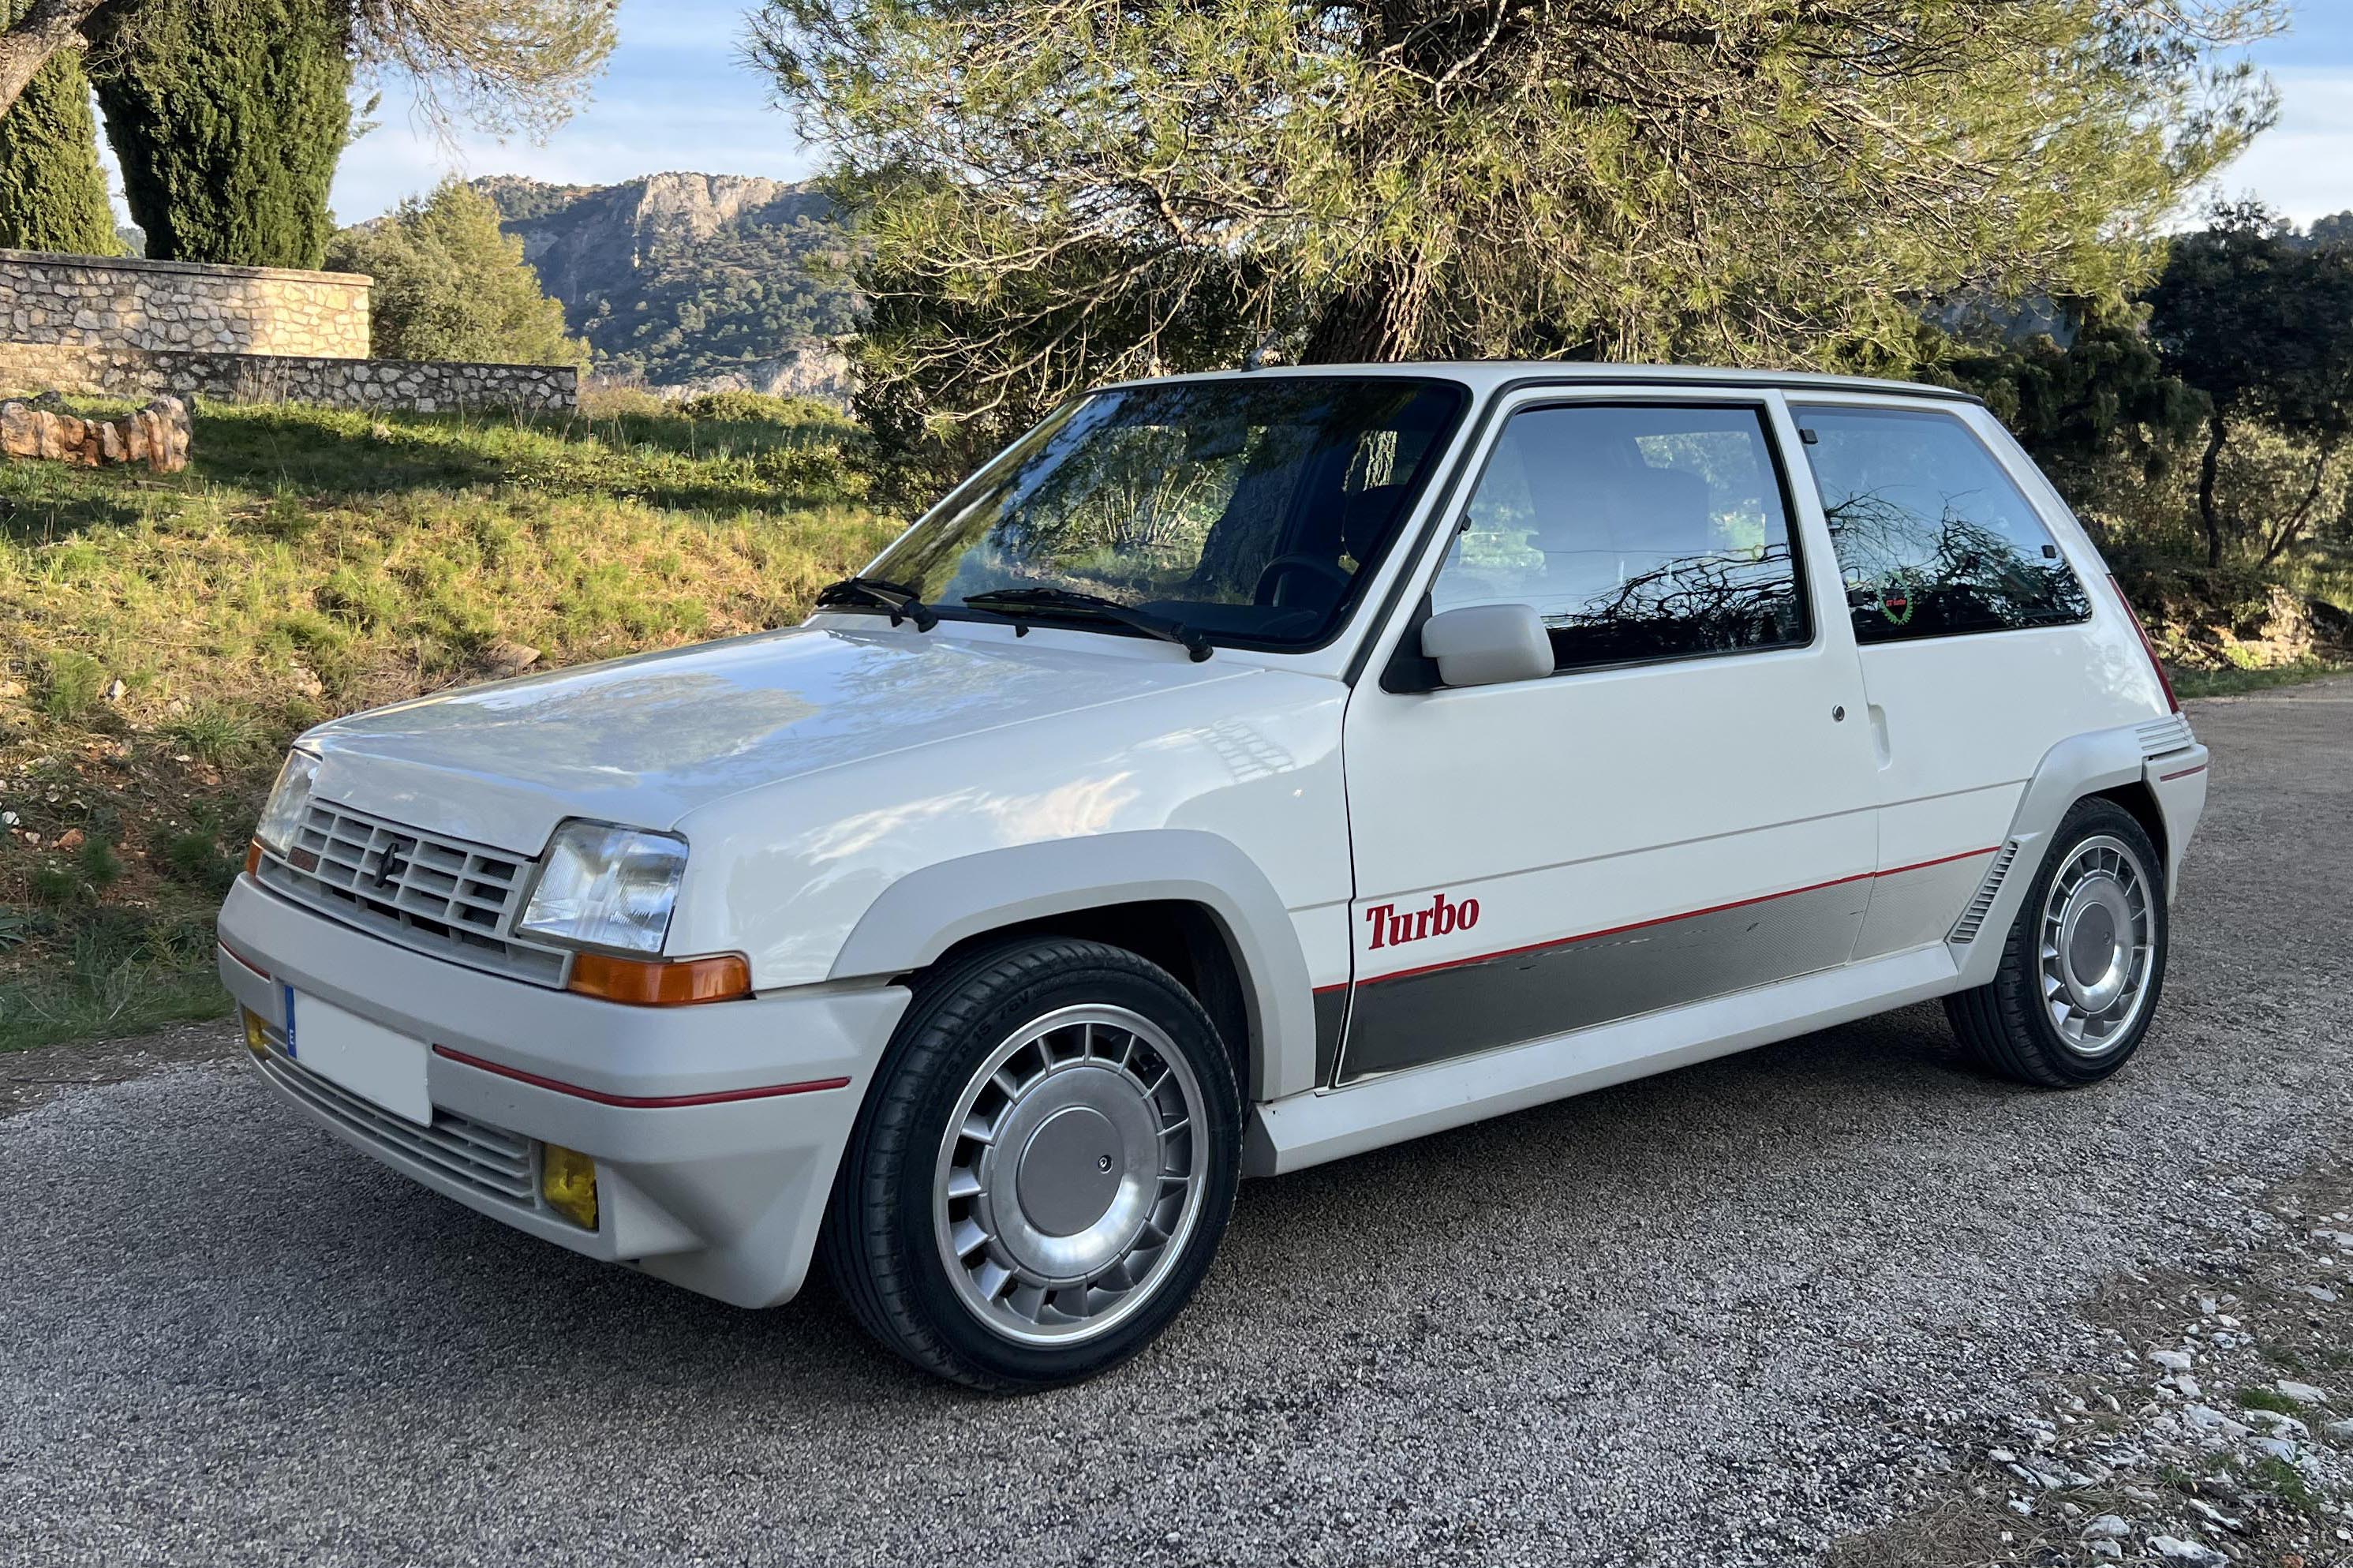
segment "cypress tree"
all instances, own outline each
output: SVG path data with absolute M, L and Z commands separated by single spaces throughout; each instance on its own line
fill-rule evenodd
M 15 105 L 0 120 L 0 248 L 108 256 L 121 252 L 103 171 L 98 161 L 95 122 L 89 107 L 89 88 L 78 50 L 61 50 L 35 73 Z M 0 5 L 0 20 L 12 20 L 23 10 L 23 0 Z
M 153 0 L 98 74 L 99 99 L 123 175 L 127 202 L 155 259 L 316 269 L 333 228 L 327 200 L 334 169 L 350 132 L 350 9 L 328 0 Z

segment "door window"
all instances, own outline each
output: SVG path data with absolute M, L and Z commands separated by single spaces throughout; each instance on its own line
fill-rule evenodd
M 2091 607 L 2083 587 L 2030 502 L 1975 434 L 1952 415 L 1928 410 L 1817 407 L 1798 411 L 1809 437 L 1807 450 L 1829 522 L 1858 641 L 1869 643 L 2067 623 L 2087 619 Z
M 1581 404 L 1530 408 L 1512 416 L 1498 438 L 1431 596 L 1434 610 L 1492 603 L 1526 603 L 1536 609 L 1550 635 L 1557 671 L 1801 644 L 1811 636 L 1777 462 L 1759 408 Z

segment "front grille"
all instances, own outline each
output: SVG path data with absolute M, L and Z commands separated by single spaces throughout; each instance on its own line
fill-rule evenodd
M 269 1048 L 254 1054 L 261 1071 L 307 1106 L 377 1149 L 400 1154 L 486 1196 L 534 1210 L 540 1206 L 536 1142 L 519 1135 L 435 1107 L 429 1128 L 387 1112 L 284 1055 L 282 1032 L 265 1027 Z
M 2004 843 L 1948 938 L 1954 944 L 1967 944 L 1978 935 L 1992 908 L 2003 883 L 2020 851 L 2019 840 L 2010 840 Z
M 548 986 L 563 985 L 568 957 L 563 950 L 516 939 L 512 929 L 521 912 L 530 863 L 523 857 L 413 829 L 332 803 L 313 800 L 284 858 L 266 851 L 259 875 L 265 885 L 353 925 L 418 949 L 497 973 Z
M 2138 726 L 2137 733 L 2144 758 L 2154 758 L 2187 748 L 2194 743 L 2195 737 L 2187 716 L 2176 714 L 2166 718 Z

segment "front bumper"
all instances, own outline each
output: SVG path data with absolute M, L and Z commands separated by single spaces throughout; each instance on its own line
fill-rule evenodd
M 438 1118 L 430 1130 L 382 1115 L 271 1049 L 256 1057 L 257 1070 L 280 1097 L 339 1138 L 440 1192 L 517 1228 L 592 1256 L 622 1263 L 731 1304 L 765 1307 L 791 1298 L 806 1277 L 832 1181 L 865 1091 L 910 995 L 902 987 L 810 988 L 737 1001 L 665 1009 L 624 1006 L 482 973 L 403 948 L 298 906 L 241 877 L 220 914 L 220 976 L 232 995 L 281 1039 L 288 985 L 432 1044 L 427 1087 Z M 536 1199 L 537 1143 L 556 1143 L 595 1158 L 598 1180 L 598 1226 L 591 1233 L 565 1221 Z M 476 1169 L 471 1147 L 482 1149 L 489 1169 Z M 458 1139 L 457 1160 L 435 1137 Z

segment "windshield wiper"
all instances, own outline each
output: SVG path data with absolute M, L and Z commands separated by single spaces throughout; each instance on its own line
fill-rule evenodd
M 903 620 L 912 620 L 919 631 L 930 631 L 940 618 L 909 587 L 891 581 L 854 575 L 830 584 L 819 591 L 814 602 L 818 606 L 861 605 L 886 609 L 894 627 Z
M 965 597 L 964 603 L 971 608 L 1007 615 L 1039 614 L 1109 620 L 1185 648 L 1193 662 L 1207 661 L 1214 649 L 1204 634 L 1176 620 L 1127 606 L 1100 596 L 1068 589 L 1042 587 L 994 589 Z

